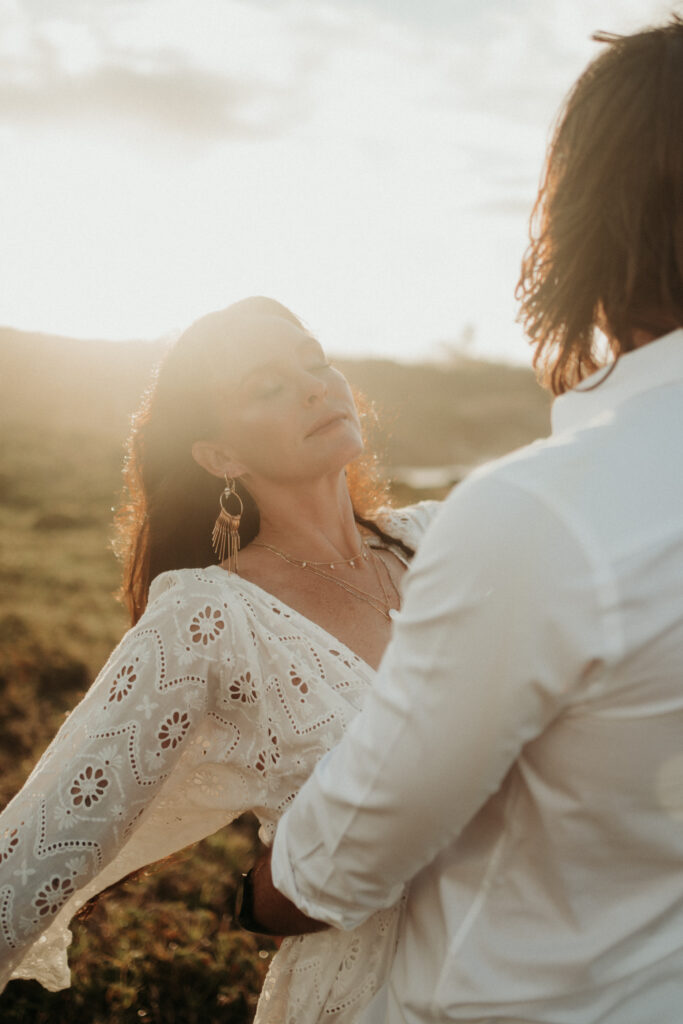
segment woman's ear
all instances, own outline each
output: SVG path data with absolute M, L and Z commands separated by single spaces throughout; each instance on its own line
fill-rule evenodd
M 191 451 L 193 459 L 204 469 L 212 475 L 222 478 L 226 476 L 233 478 L 241 476 L 245 471 L 245 467 L 230 456 L 221 445 L 208 441 L 197 441 L 193 443 Z

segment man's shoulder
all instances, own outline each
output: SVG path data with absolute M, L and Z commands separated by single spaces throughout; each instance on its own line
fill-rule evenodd
M 546 492 L 555 491 L 561 481 L 572 475 L 578 461 L 583 461 L 580 441 L 572 435 L 550 436 L 540 439 L 500 457 L 478 465 L 455 491 L 466 485 L 473 488 L 484 483 L 503 489 L 520 489 L 541 495 Z
M 586 490 L 592 489 L 589 451 L 579 438 L 568 435 L 546 437 L 477 467 L 448 495 L 433 523 L 444 542 L 448 535 L 454 536 L 465 531 L 480 538 L 484 531 L 488 543 L 493 546 L 501 537 L 505 543 L 531 545 L 545 524 L 562 522 L 564 530 L 574 535 L 576 519 L 585 519 Z

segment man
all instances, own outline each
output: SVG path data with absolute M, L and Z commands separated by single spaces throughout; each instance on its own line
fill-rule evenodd
M 424 541 L 407 580 L 403 609 L 369 701 L 337 749 L 322 761 L 280 823 L 273 849 L 272 876 L 276 887 L 315 920 L 348 929 L 397 899 L 412 878 L 388 994 L 387 1022 L 417 1024 L 448 1021 L 518 1024 L 679 1024 L 683 1017 L 683 191 L 683 20 L 626 38 L 600 37 L 610 47 L 592 63 L 571 92 L 549 152 L 546 177 L 536 208 L 536 233 L 524 262 L 520 290 L 524 323 L 555 394 L 552 436 L 476 472 L 450 496 Z M 284 901 L 268 887 L 268 862 L 259 869 L 253 909 L 256 920 L 277 930 Z M 597 371 L 594 328 L 605 331 L 615 360 L 610 371 Z

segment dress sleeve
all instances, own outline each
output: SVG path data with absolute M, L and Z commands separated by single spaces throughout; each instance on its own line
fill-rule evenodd
M 436 500 L 429 499 L 418 502 L 412 505 L 396 508 L 387 507 L 379 512 L 378 519 L 379 525 L 392 537 L 402 541 L 412 548 L 417 549 L 420 544 L 425 533 L 441 507 L 442 503 Z
M 214 831 L 250 803 L 258 803 L 258 793 L 226 793 L 218 814 L 195 805 L 193 822 L 183 822 L 185 800 L 168 801 L 169 785 L 176 794 L 180 777 L 188 789 L 206 757 L 217 761 L 216 750 L 236 748 L 234 725 L 223 712 L 220 696 L 224 673 L 230 671 L 235 628 L 226 604 L 205 588 L 170 587 L 160 587 L 138 624 L 126 634 L 79 705 L 71 713 L 22 788 L 0 816 L 0 991 L 10 976 L 36 977 L 52 991 L 69 985 L 65 949 L 70 939 L 68 920 L 90 896 L 129 872 Z M 44 951 L 57 929 L 60 964 Z M 238 780 L 242 790 L 247 789 L 243 774 Z

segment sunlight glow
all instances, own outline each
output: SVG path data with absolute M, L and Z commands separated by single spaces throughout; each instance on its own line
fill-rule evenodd
M 0 324 L 67 334 L 112 338 L 154 337 L 184 326 L 198 315 L 250 293 L 268 293 L 293 307 L 337 353 L 423 358 L 441 341 L 457 338 L 466 322 L 475 325 L 474 354 L 529 361 L 512 298 L 551 119 L 566 89 L 596 49 L 589 37 L 594 28 L 632 28 L 662 16 L 672 6 L 649 0 L 515 0 L 514 4 L 448 5 L 415 5 L 390 15 L 380 0 L 365 3 L 235 0 L 151 0 L 93 5 L 63 0 L 52 4 L 10 5 L 0 17 L 0 135 L 3 163 Z

